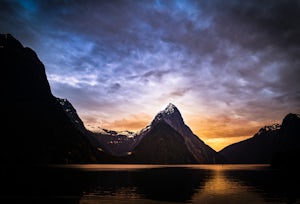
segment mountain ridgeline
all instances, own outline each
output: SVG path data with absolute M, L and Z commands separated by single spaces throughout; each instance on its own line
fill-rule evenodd
M 253 137 L 243 141 L 230 145 L 218 152 L 225 157 L 229 163 L 271 163 L 272 166 L 277 167 L 285 167 L 298 165 L 299 161 L 300 149 L 300 115 L 296 114 L 288 113 L 284 118 L 281 125 L 279 124 L 274 124 L 270 126 L 266 126 L 260 129 Z
M 24 46 L 10 34 L 0 34 L 1 85 L 2 103 L 1 115 L 3 119 L 1 123 L 2 133 L 0 147 L 0 159 L 3 164 L 51 164 L 82 163 L 167 164 L 203 164 L 226 163 L 270 163 L 274 166 L 286 165 L 298 159 L 300 142 L 299 140 L 300 116 L 295 114 L 288 114 L 284 119 L 281 125 L 276 125 L 262 128 L 253 138 L 228 146 L 218 153 L 203 142 L 185 123 L 178 109 L 171 103 L 163 110 L 159 112 L 148 126 L 137 132 L 123 131 L 117 131 L 102 129 L 98 132 L 92 132 L 86 129 L 82 121 L 77 114 L 76 110 L 68 100 L 55 97 L 51 92 L 44 66 L 34 51 Z
M 1 126 L 3 132 L 0 151 L 0 158 L 3 163 L 99 163 L 178 163 L 182 164 L 189 163 L 210 163 L 218 161 L 223 161 L 221 156 L 202 141 L 185 125 L 177 108 L 171 104 L 163 111 L 158 114 L 149 126 L 137 133 L 127 131 L 119 132 L 104 129 L 99 133 L 94 133 L 86 129 L 69 100 L 56 98 L 51 92 L 43 63 L 39 59 L 37 55 L 32 49 L 25 47 L 10 34 L 0 34 L 0 53 L 2 66 L 1 81 L 2 105 L 1 114 L 4 119 Z
M 114 163 L 156 164 L 199 164 L 224 163 L 225 159 L 195 135 L 192 132 L 188 126 L 186 126 L 179 111 L 171 102 L 164 110 L 159 112 L 152 121 L 151 124 L 136 133 L 127 131 L 118 132 L 104 129 L 97 133 L 93 133 L 86 131 L 92 145 L 97 149 L 108 155 L 112 156 L 110 159 L 103 162 Z M 70 108 L 70 103 L 68 106 L 64 105 L 66 111 L 69 115 L 74 124 L 77 124 L 79 129 L 83 129 L 82 122 L 79 122 L 79 118 L 76 113 L 74 108 Z

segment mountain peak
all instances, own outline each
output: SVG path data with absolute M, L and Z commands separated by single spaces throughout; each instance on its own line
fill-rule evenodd
M 165 109 L 161 111 L 157 114 L 152 122 L 152 124 L 156 124 L 157 122 L 162 121 L 167 122 L 169 124 L 175 122 L 173 121 L 177 121 L 176 123 L 184 124 L 183 119 L 179 111 L 175 105 L 171 103 L 169 103 Z
M 282 128 L 284 129 L 288 128 L 287 129 L 293 128 L 297 129 L 299 128 L 298 126 L 300 122 L 300 115 L 298 114 L 290 113 L 288 114 L 284 117 L 284 118 L 282 122 Z
M 293 120 L 300 119 L 300 115 L 298 114 L 290 113 L 286 115 L 283 120 Z
M 149 127 L 150 127 L 150 131 L 165 124 L 169 125 L 171 128 L 181 135 L 185 144 L 195 159 L 198 163 L 214 163 L 213 158 L 217 158 L 218 161 L 222 161 L 224 159 L 218 156 L 217 156 L 215 151 L 210 147 L 204 143 L 201 139 L 196 136 L 192 131 L 185 123 L 181 115 L 181 114 L 175 105 L 171 103 L 169 103 L 165 109 L 161 111 L 157 114 Z
M 171 114 L 175 112 L 179 112 L 177 108 L 174 104 L 170 103 L 169 103 L 166 108 L 161 112 L 163 112 L 167 114 Z
M 155 117 L 151 124 L 151 126 L 153 126 L 161 122 L 164 122 L 168 124 L 176 130 L 182 129 L 184 126 L 185 128 L 185 124 L 181 115 L 181 114 L 175 105 L 171 103 L 169 103 L 166 108 L 158 113 Z

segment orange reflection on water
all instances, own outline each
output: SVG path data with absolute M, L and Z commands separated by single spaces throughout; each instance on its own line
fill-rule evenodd
M 80 204 L 111 203 L 125 204 L 130 203 L 139 203 L 160 204 L 173 203 L 171 199 L 184 191 L 181 190 L 191 188 L 193 193 L 191 195 L 188 200 L 177 202 L 184 203 L 197 203 L 216 204 L 223 203 L 264 204 L 265 201 L 262 195 L 252 186 L 247 185 L 241 180 L 235 176 L 237 172 L 241 175 L 250 170 L 257 171 L 264 170 L 268 165 L 254 165 L 93 165 L 89 165 L 90 169 L 103 171 L 110 170 L 128 170 L 128 173 L 121 175 L 128 177 L 127 183 L 119 187 L 112 186 L 101 189 L 101 186 L 93 192 L 85 195 L 80 199 Z M 157 178 L 158 174 L 155 174 L 155 178 L 150 175 L 157 170 L 166 168 L 172 176 L 167 179 L 163 178 L 164 177 Z M 144 178 L 149 177 L 155 181 L 153 186 L 153 182 L 143 182 L 138 185 L 132 181 L 139 181 Z M 185 186 L 182 188 L 173 188 L 177 183 L 172 181 L 181 179 L 181 183 Z M 164 193 L 173 196 L 167 198 L 171 200 L 160 200 L 156 198 L 165 198 Z M 170 173 L 176 169 L 180 169 L 180 173 L 178 174 Z M 159 185 L 168 186 L 170 189 L 159 188 Z M 197 186 L 191 179 L 198 180 L 200 181 Z M 142 172 L 147 172 L 141 177 L 135 177 Z M 161 189 L 162 191 L 152 190 L 154 189 Z M 113 180 L 117 174 L 113 174 Z M 170 184 L 166 185 L 166 181 L 170 182 Z M 144 179 L 144 181 L 151 181 L 148 179 Z M 148 190 L 151 194 L 146 194 Z M 168 176 L 168 174 L 164 174 L 164 176 Z M 135 178 L 140 178 L 137 180 L 133 179 Z M 278 204 L 278 201 L 273 202 Z
M 236 180 L 230 180 L 226 175 L 226 171 L 231 170 L 236 170 L 238 169 L 243 170 L 243 168 L 251 169 L 252 168 L 256 168 L 262 166 L 262 167 L 266 165 L 247 165 L 249 166 L 241 165 L 207 165 L 206 168 L 208 169 L 212 169 L 214 173 L 212 177 L 206 181 L 203 187 L 194 195 L 192 199 L 192 203 L 208 203 L 217 204 L 226 202 L 227 203 L 265 203 L 263 199 L 258 195 L 256 193 L 252 193 L 253 189 L 247 186 L 243 185 L 240 181 Z

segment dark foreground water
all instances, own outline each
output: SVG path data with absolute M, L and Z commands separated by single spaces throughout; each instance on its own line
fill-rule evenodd
M 162 203 L 202 203 L 206 204 L 223 203 L 249 204 L 262 203 L 300 203 L 300 192 L 298 172 L 282 171 L 271 169 L 266 165 L 182 165 L 178 166 L 152 165 L 63 165 L 61 166 L 39 167 L 1 167 L 1 180 L 0 203 L 6 203 L 77 204 L 116 203 L 120 204 L 125 203 L 147 203 L 151 204 Z

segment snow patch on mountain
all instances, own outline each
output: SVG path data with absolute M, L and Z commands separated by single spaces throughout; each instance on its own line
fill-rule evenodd
M 125 130 L 123 131 L 117 131 L 104 129 L 101 129 L 97 130 L 97 133 L 105 135 L 114 136 L 124 136 L 129 138 L 133 138 L 135 136 L 135 132 Z
M 182 130 L 182 129 L 185 125 L 185 124 L 181 115 L 179 111 L 176 106 L 171 103 L 169 103 L 167 107 L 163 110 L 158 113 L 155 117 L 151 124 L 151 127 L 160 121 L 164 121 L 180 133 L 183 133 Z M 185 134 L 181 134 L 183 135 Z
M 279 124 L 273 124 L 269 126 L 265 126 L 260 129 L 257 133 L 256 135 L 260 135 L 265 133 L 271 131 L 279 130 L 281 127 L 281 125 Z

